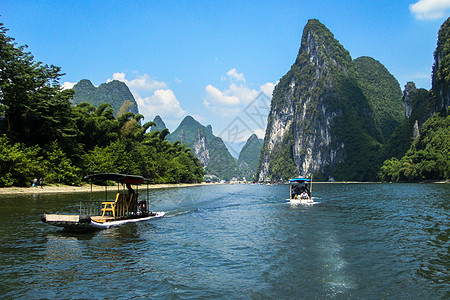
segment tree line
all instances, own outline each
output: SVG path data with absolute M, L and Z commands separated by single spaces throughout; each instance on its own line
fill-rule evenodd
M 81 183 L 81 178 L 88 174 L 100 172 L 114 172 L 140 175 L 152 179 L 156 183 L 202 182 L 203 178 L 203 166 L 190 150 L 179 142 L 171 143 L 164 138 L 169 134 L 168 130 L 146 132 L 151 127 L 157 125 L 153 122 L 141 123 L 145 119 L 142 115 L 129 112 L 119 113 L 116 118 L 110 104 L 103 104 L 97 107 L 87 103 L 82 103 L 75 106 L 70 101 L 74 94 L 74 90 L 62 90 L 59 81 L 63 74 L 60 67 L 36 62 L 32 54 L 26 51 L 27 46 L 18 46 L 12 37 L 7 36 L 7 29 L 0 22 L 0 186 L 29 186 L 34 177 L 43 177 L 46 183 L 77 185 Z

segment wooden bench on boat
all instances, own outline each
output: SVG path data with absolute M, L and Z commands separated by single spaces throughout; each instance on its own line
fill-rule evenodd
M 132 194 L 130 195 L 122 193 L 117 193 L 115 201 L 106 201 L 102 202 L 102 218 L 107 214 L 115 218 L 126 216 L 130 213 L 136 214 L 137 212 L 138 204 L 137 200 L 138 198 L 138 194 Z
M 138 201 L 137 203 L 138 195 L 139 194 L 131 194 L 129 199 L 126 202 L 126 209 L 127 213 L 132 213 L 136 214 L 137 213 Z
M 108 201 L 102 202 L 102 210 L 101 208 L 102 213 L 102 217 L 104 217 L 106 213 L 111 213 L 114 218 L 121 216 L 124 213 L 120 213 L 123 211 L 123 200 L 126 195 L 121 193 L 117 193 L 115 201 Z

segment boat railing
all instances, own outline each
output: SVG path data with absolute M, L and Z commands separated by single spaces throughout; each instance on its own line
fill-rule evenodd
M 79 214 L 81 215 L 85 215 L 94 216 L 101 215 L 102 203 L 102 201 L 81 201 L 80 204 L 80 210 Z
M 137 198 L 137 194 L 134 200 L 128 203 L 126 202 L 120 202 L 117 206 L 115 212 L 115 217 L 118 218 L 123 217 L 129 215 L 135 215 L 146 214 L 148 211 L 148 204 L 149 206 L 148 200 L 137 201 L 138 197 Z M 104 204 L 103 206 L 104 201 L 95 201 L 89 200 L 91 201 L 81 201 L 79 205 L 79 215 L 100 216 L 103 214 Z

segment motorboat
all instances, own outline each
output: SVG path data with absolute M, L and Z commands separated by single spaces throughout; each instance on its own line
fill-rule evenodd
M 312 186 L 312 180 L 307 178 L 294 178 L 289 180 L 290 190 L 289 197 L 288 201 L 292 204 L 305 204 L 307 205 L 314 204 L 311 193 L 311 189 L 308 185 Z

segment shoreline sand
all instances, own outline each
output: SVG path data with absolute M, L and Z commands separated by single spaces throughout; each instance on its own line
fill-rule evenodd
M 7 195 L 30 194 L 37 194 L 66 193 L 91 192 L 91 185 L 89 184 L 79 186 L 55 185 L 44 185 L 43 188 L 37 187 L 14 187 L 0 188 L 0 195 Z M 195 184 L 154 184 L 148 185 L 149 189 L 179 188 L 199 186 L 206 185 L 205 183 L 199 183 Z M 95 192 L 101 191 L 105 191 L 105 186 L 92 185 L 92 191 Z M 114 190 L 118 186 L 108 186 L 108 191 Z M 144 185 L 140 188 L 146 189 L 146 185 Z

